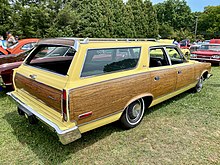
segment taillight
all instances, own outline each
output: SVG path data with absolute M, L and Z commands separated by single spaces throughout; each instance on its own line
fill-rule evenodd
M 62 103 L 62 110 L 63 120 L 66 121 L 67 121 L 67 94 L 66 90 L 63 90 Z

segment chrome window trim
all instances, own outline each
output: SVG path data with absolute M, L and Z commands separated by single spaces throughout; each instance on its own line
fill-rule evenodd
M 164 50 L 167 58 L 169 62 L 170 66 L 172 66 L 171 58 L 170 57 L 168 53 L 166 48 L 168 47 L 163 47 Z
M 77 39 L 76 38 L 74 46 L 70 46 L 75 50 L 77 51 L 75 52 L 78 52 L 80 44 L 80 41 Z

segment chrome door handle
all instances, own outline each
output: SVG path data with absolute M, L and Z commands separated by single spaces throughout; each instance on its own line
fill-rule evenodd
M 161 77 L 157 76 L 153 79 L 156 81 L 160 80 L 160 78 Z
M 37 77 L 37 75 L 31 74 L 33 75 L 29 75 L 31 79 L 36 79 Z

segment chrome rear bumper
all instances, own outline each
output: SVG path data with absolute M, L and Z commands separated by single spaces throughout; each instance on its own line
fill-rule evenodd
M 65 145 L 78 139 L 81 138 L 81 134 L 77 126 L 74 126 L 74 127 L 70 129 L 62 130 L 54 123 L 49 120 L 40 114 L 35 111 L 30 107 L 24 103 L 15 96 L 10 92 L 8 92 L 7 95 L 8 95 L 14 100 L 18 103 L 19 108 L 27 114 L 32 114 L 36 116 L 39 120 L 47 125 L 50 129 L 54 130 L 57 134 L 61 143 Z

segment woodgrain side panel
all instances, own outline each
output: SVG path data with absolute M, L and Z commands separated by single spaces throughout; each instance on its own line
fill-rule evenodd
M 147 74 L 136 75 L 107 81 L 98 83 L 83 87 L 71 90 L 70 93 L 70 118 L 77 121 L 79 125 L 80 124 L 94 120 L 113 113 L 121 111 L 125 108 L 124 106 L 133 98 L 139 95 L 150 91 L 150 73 L 145 73 Z M 87 118 L 78 120 L 78 116 L 89 111 L 93 112 L 92 116 Z
M 176 73 L 175 68 L 171 68 L 169 69 L 159 70 L 151 72 L 151 92 L 153 95 L 155 99 L 166 94 L 173 92 L 175 90 L 176 80 Z M 155 80 L 158 79 L 160 80 Z
M 24 76 L 20 74 L 16 73 L 15 78 L 15 84 L 18 89 L 23 90 L 27 92 L 32 96 L 39 100 L 40 100 L 47 105 L 52 108 L 59 112 L 61 112 L 61 105 L 62 91 L 59 90 L 33 80 Z
M 211 64 L 209 63 L 199 63 L 195 64 L 195 70 L 194 68 L 195 72 L 194 71 L 195 75 L 194 73 L 195 79 L 198 79 L 201 75 L 204 70 L 206 70 L 210 71 L 211 69 Z
M 178 90 L 189 85 L 190 84 L 194 83 L 198 80 L 195 79 L 194 72 L 194 66 L 192 65 L 186 65 L 188 66 L 184 66 L 178 67 L 176 68 L 177 78 L 176 90 Z

